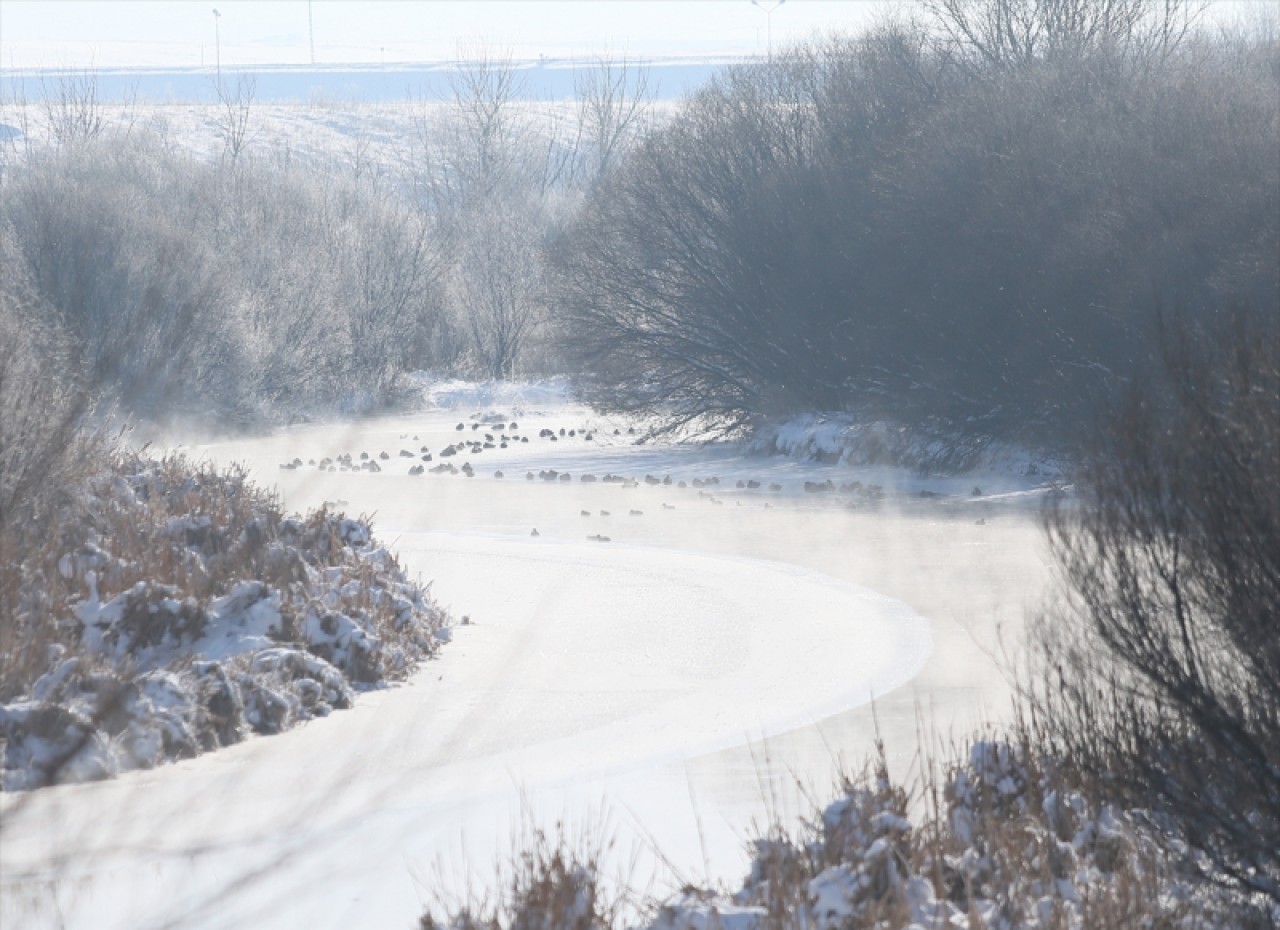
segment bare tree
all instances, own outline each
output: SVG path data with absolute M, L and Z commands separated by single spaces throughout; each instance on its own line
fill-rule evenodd
M 574 77 L 578 130 L 587 143 L 586 174 L 591 181 L 597 180 L 608 172 L 621 152 L 642 133 L 647 124 L 650 104 L 649 70 L 625 58 L 615 59 L 601 56 L 590 66 L 575 70 Z
M 565 338 L 593 401 L 631 411 L 660 407 L 674 425 L 693 423 L 730 430 L 746 425 L 751 415 L 783 402 L 814 409 L 834 407 L 848 367 L 839 348 L 843 339 L 835 314 L 845 305 L 839 281 L 847 262 L 829 260 L 834 231 L 830 221 L 846 194 L 836 191 L 824 200 L 819 192 L 824 178 L 817 156 L 821 117 L 809 71 L 826 61 L 821 55 L 778 55 L 770 68 L 734 68 L 699 93 L 676 119 L 638 144 L 621 166 L 597 184 L 573 229 L 558 244 L 557 301 L 566 314 Z M 790 312 L 796 300 L 803 300 L 804 312 Z
M 42 80 L 42 101 L 49 134 L 55 144 L 62 146 L 85 142 L 98 138 L 106 128 L 103 103 L 99 98 L 98 80 L 95 71 L 61 73 L 49 86 Z
M 521 129 L 515 105 L 524 92 L 524 81 L 515 69 L 510 52 L 500 55 L 481 45 L 468 59 L 465 66 L 450 74 L 450 84 L 453 94 L 453 106 L 469 142 L 467 154 L 472 161 L 466 174 L 481 185 L 481 194 L 490 192 L 490 185 L 500 182 L 513 167 L 519 154 L 515 142 Z
M 349 168 L 352 177 L 357 184 L 365 183 L 375 192 L 380 188 L 386 173 L 386 166 L 374 155 L 372 143 L 368 136 L 359 134 L 352 139 L 349 150 Z
M 701 415 L 733 428 L 759 417 L 813 409 L 837 409 L 938 434 L 1037 442 L 1068 452 L 1095 397 L 1113 391 L 1152 363 L 1152 291 L 1162 287 L 1201 308 L 1234 296 L 1267 306 L 1280 292 L 1275 253 L 1280 206 L 1280 164 L 1275 158 L 1280 98 L 1261 52 L 1229 70 L 1199 53 L 1136 71 L 1109 54 L 1064 55 L 1015 70 L 962 68 L 920 28 L 899 22 L 860 38 L 794 49 L 766 66 L 727 70 L 642 142 L 593 190 L 557 247 L 556 302 L 569 324 L 563 338 L 594 401 L 685 419 Z
M 424 103 L 418 129 L 425 161 L 417 173 L 422 205 L 432 214 L 436 245 L 449 285 L 447 291 L 456 329 L 467 336 L 473 366 L 491 378 L 512 378 L 531 335 L 537 330 L 544 309 L 542 244 L 549 224 L 549 177 L 557 168 L 554 137 L 542 146 L 530 121 L 523 80 L 509 57 L 482 48 L 473 52 L 451 77 L 452 98 L 442 112 Z
M 451 95 L 446 108 L 423 98 L 416 128 L 422 155 L 419 177 L 428 209 L 441 213 L 456 213 L 470 204 L 483 201 L 527 176 L 532 164 L 531 136 L 520 101 L 525 85 L 509 54 L 498 54 L 483 46 L 473 50 L 461 50 L 465 57 L 449 79 Z
M 237 328 L 253 361 L 250 379 L 263 401 L 277 410 L 302 411 L 318 406 L 376 403 L 386 398 L 404 367 L 433 367 L 440 334 L 439 257 L 427 218 L 381 194 L 371 180 L 318 176 L 313 170 L 245 163 L 234 179 L 218 178 L 215 227 L 219 234 L 217 250 L 231 267 L 236 289 Z
M 216 84 L 219 106 L 218 127 L 224 143 L 224 152 L 234 164 L 253 136 L 250 131 L 253 104 L 256 96 L 256 79 L 255 75 L 242 73 L 237 75 L 233 88 L 229 89 L 220 80 Z
M 1077 54 L 1088 49 L 1111 48 L 1141 59 L 1163 59 L 1184 40 L 1209 3 L 1204 0 L 924 0 L 924 8 L 950 49 L 963 60 L 970 59 L 990 67 L 1005 68 L 1060 54 Z
M 346 236 L 349 272 L 344 280 L 352 292 L 347 303 L 353 366 L 363 385 L 384 394 L 402 367 L 430 360 L 407 358 L 407 346 L 421 343 L 425 330 L 433 330 L 438 309 L 435 285 L 439 272 L 437 258 L 429 248 L 428 227 L 423 218 L 397 206 L 367 199 L 360 202 L 358 221 L 348 224 Z
M 536 206 L 514 200 L 490 203 L 484 212 L 472 217 L 463 237 L 455 240 L 456 260 L 452 276 L 452 292 L 465 329 L 469 336 L 475 366 L 487 377 L 499 380 L 516 378 L 519 364 L 543 318 L 544 299 L 543 260 L 540 247 L 540 232 Z

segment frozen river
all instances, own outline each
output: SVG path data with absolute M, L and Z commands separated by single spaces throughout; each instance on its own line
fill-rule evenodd
M 736 447 L 635 443 L 626 426 L 563 403 L 463 395 L 429 414 L 287 430 L 266 438 L 192 446 L 187 450 L 222 463 L 240 462 L 278 488 L 289 510 L 335 501 L 352 513 L 373 514 L 375 531 L 461 620 L 451 644 L 408 683 L 362 696 L 355 708 L 287 733 L 115 781 L 8 797 L 0 860 L 3 926 L 410 927 L 426 902 L 454 899 L 485 879 L 522 833 L 559 824 L 583 842 L 611 844 L 607 872 L 662 890 L 688 882 L 733 884 L 743 873 L 752 824 L 809 813 L 802 788 L 829 795 L 840 756 L 855 766 L 871 749 L 877 723 L 898 773 L 910 771 L 922 727 L 944 736 L 1005 715 L 1008 693 L 995 656 L 1045 594 L 1049 570 L 1026 481 L 985 475 L 983 496 L 971 495 L 973 481 L 908 481 L 897 473 L 745 456 Z M 306 462 L 365 451 L 382 472 L 320 472 Z M 436 464 L 471 462 L 476 475 L 408 475 L 424 445 Z M 882 484 L 883 502 L 856 493 L 808 494 L 804 482 Z M 489 433 L 495 448 L 441 459 L 440 449 Z M 582 475 L 631 477 L 638 485 L 582 480 Z M 548 470 L 570 473 L 568 481 L 538 477 Z

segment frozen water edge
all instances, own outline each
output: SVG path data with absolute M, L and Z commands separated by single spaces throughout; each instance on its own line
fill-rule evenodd
M 492 540 L 423 534 L 403 536 L 398 547 L 406 558 L 435 566 L 442 597 L 466 590 L 480 622 L 460 629 L 453 645 L 406 687 L 368 695 L 354 709 L 312 726 L 115 782 L 42 792 L 22 818 L 7 828 L 3 854 L 7 909 L 17 904 L 14 879 L 75 837 L 78 891 L 61 904 L 68 926 L 144 926 L 171 911 L 162 889 L 182 887 L 183 906 L 217 892 L 233 863 L 303 850 L 263 886 L 234 898 L 204 925 L 225 925 L 228 909 L 245 915 L 287 900 L 271 926 L 330 926 L 335 899 L 357 893 L 374 911 L 361 911 L 361 922 L 391 926 L 409 920 L 417 907 L 407 863 L 447 859 L 459 836 L 468 836 L 475 867 L 482 869 L 501 848 L 499 823 L 519 821 L 522 806 L 554 820 L 598 802 L 629 811 L 664 811 L 669 824 L 641 816 L 626 839 L 663 838 L 663 852 L 683 861 L 696 846 L 681 768 L 667 763 L 857 704 L 910 678 L 930 652 L 927 623 L 895 601 L 788 566 L 651 549 Z M 743 863 L 732 831 L 714 846 L 715 865 L 732 876 Z M 340 867 L 344 877 L 312 888 L 316 872 Z M 39 830 L 43 806 L 57 813 L 58 831 Z M 219 850 L 187 863 L 187 851 Z

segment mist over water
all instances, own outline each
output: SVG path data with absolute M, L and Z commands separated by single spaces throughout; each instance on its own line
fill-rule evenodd
M 604 875 L 661 898 L 687 885 L 733 888 L 749 865 L 751 838 L 808 819 L 880 746 L 901 785 L 988 725 L 1007 737 L 1028 619 L 1061 601 L 1040 516 L 1062 463 L 1088 463 L 1097 452 L 1090 427 L 1147 378 L 1160 385 L 1171 354 L 1239 316 L 1267 328 L 1277 307 L 1274 40 L 1190 32 L 1189 6 L 1158 3 L 1118 34 L 1058 35 L 1064 21 L 1043 22 L 1038 45 L 959 43 L 967 4 L 933 4 L 936 22 L 903 21 L 723 67 L 706 60 L 519 61 L 496 52 L 459 66 L 221 68 L 221 82 L 193 69 L 48 75 L 40 99 L 17 73 L 0 74 L 0 252 L 13 272 L 0 279 L 0 505 L 3 564 L 0 653 L 5 712 L 46 699 L 50 675 L 80 691 L 45 713 L 63 738 L 69 706 L 112 753 L 123 743 L 95 669 L 136 690 L 155 639 L 174 653 L 167 675 L 197 696 L 181 711 L 204 726 L 219 694 L 234 704 L 228 733 L 106 758 L 127 773 L 108 781 L 0 794 L 0 924 L 73 927 L 408 926 L 432 903 L 451 914 L 494 885 L 493 864 L 560 830 L 601 851 Z M 296 704 L 287 733 L 249 704 L 249 673 L 213 696 L 205 672 L 232 675 L 281 650 L 340 680 L 342 701 Z M 78 430 L 111 404 L 142 424 L 124 444 L 185 463 L 148 464 Z M 286 514 L 325 508 L 372 524 L 317 519 L 306 551 L 250 485 L 273 489 Z M 372 655 L 401 635 L 419 648 L 374 671 L 327 662 L 363 635 Z M 209 667 L 185 628 L 153 621 L 196 614 L 200 639 L 256 643 Z M 952 896 L 933 847 L 915 875 L 939 898 Z M 38 785 L 42 767 L 11 738 L 5 764 Z M 191 490 L 223 484 L 202 466 L 243 469 L 225 501 Z M 448 632 L 405 617 L 440 617 L 394 562 L 453 614 Z M 224 603 L 252 585 L 262 633 Z M 680 442 L 689 426 L 750 441 Z M 1152 299 L 1152 284 L 1182 300 L 1177 321 Z M 1054 894 L 1078 904 L 1085 870 Z M 434 655 L 406 680 L 383 686 L 422 655 Z M 120 640 L 120 617 L 152 635 Z M 139 557 L 127 547 L 150 532 L 157 544 Z M 917 818 L 924 837 L 948 811 Z M 244 523 L 214 523 L 243 504 Z M 123 500 L 114 524 L 92 522 Z
M 536 528 L 542 540 L 582 541 L 591 534 L 609 534 L 610 544 L 773 561 L 802 567 L 899 599 L 933 622 L 936 643 L 922 688 L 948 692 L 937 708 L 944 728 L 1000 719 L 1007 709 L 1007 692 L 994 660 L 1006 648 L 1015 653 L 1025 614 L 1042 607 L 1050 592 L 1050 565 L 1040 522 L 1041 480 L 1004 474 L 925 479 L 894 468 L 831 466 L 745 453 L 737 444 L 636 443 L 625 422 L 597 417 L 584 408 L 561 408 L 521 417 L 521 430 L 533 443 L 470 458 L 477 476 L 403 476 L 409 460 L 396 458 L 399 448 L 425 445 L 435 451 L 456 439 L 455 422 L 471 423 L 464 411 L 370 421 L 357 426 L 299 428 L 266 439 L 192 446 L 190 451 L 226 465 L 236 461 L 277 486 L 288 509 L 303 510 L 329 503 L 372 516 L 376 533 L 393 546 L 405 533 L 428 533 L 523 541 Z M 365 451 L 391 453 L 389 473 L 374 475 L 279 470 L 283 461 Z M 828 480 L 883 485 L 887 497 L 878 503 L 806 493 L 803 484 Z M 411 565 L 456 612 L 468 613 L 466 588 L 439 577 L 430 564 Z M 885 731 L 892 752 L 914 753 L 917 721 L 913 705 L 897 732 Z M 538 443 L 537 430 L 545 427 L 591 429 L 595 439 Z M 611 472 L 638 480 L 635 488 L 581 480 L 584 474 L 601 477 Z M 527 473 L 569 472 L 570 481 L 527 480 Z M 720 484 L 697 490 L 692 481 L 714 477 Z M 749 480 L 760 481 L 759 490 L 734 487 Z M 673 483 L 649 485 L 642 480 L 650 475 Z M 834 718 L 823 727 L 844 725 Z
M 461 621 L 450 644 L 406 685 L 362 695 L 355 708 L 282 735 L 102 784 L 42 791 L 5 839 L 16 872 L 28 856 L 71 854 L 54 891 L 71 925 L 120 926 L 170 913 L 197 927 L 266 915 L 292 926 L 329 919 L 336 902 L 317 878 L 328 873 L 354 912 L 410 919 L 422 893 L 460 896 L 512 848 L 514 833 L 563 824 L 593 841 L 612 840 L 605 873 L 673 890 L 688 881 L 732 885 L 746 867 L 745 843 L 772 816 L 790 824 L 831 793 L 843 762 L 856 769 L 883 736 L 895 774 L 916 765 L 919 732 L 960 735 L 1006 714 L 1008 693 L 996 656 L 1002 627 L 1015 644 L 1022 617 L 1045 597 L 1048 574 L 1030 481 L 992 475 L 1010 494 L 919 496 L 922 489 L 954 486 L 893 472 L 744 455 L 737 445 L 636 444 L 626 422 L 603 419 L 578 406 L 520 410 L 518 431 L 531 442 L 434 462 L 471 460 L 477 477 L 405 474 L 413 461 L 398 451 L 441 448 L 475 432 L 467 409 L 291 429 L 261 438 L 177 446 L 193 458 L 244 465 L 257 480 L 276 485 L 289 512 L 329 505 L 372 516 L 375 532 Z M 804 493 L 804 482 L 831 478 L 886 485 L 880 503 Z M 322 473 L 304 463 L 349 452 L 380 462 L 383 472 Z M 185 901 L 139 906 L 137 895 L 161 882 L 191 889 Z M 635 488 L 580 479 L 611 473 L 636 479 Z M 774 723 L 740 705 L 746 695 L 779 718 Z M 551 469 L 570 472 L 572 481 L 525 478 Z M 727 728 L 714 721 L 720 713 L 742 721 Z M 204 896 L 221 903 L 201 915 Z M 308 901 L 282 907 L 296 893 Z

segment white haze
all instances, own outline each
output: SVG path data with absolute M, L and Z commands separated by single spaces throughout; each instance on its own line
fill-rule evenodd
M 262 439 L 187 445 L 186 451 L 224 464 L 241 461 L 297 510 L 329 502 L 374 516 L 375 530 L 456 614 L 470 617 L 442 654 L 405 685 L 361 696 L 355 708 L 291 732 L 105 783 L 5 797 L 3 924 L 42 927 L 57 914 L 67 927 L 228 926 L 318 927 L 409 926 L 427 901 L 456 899 L 490 880 L 493 861 L 512 850 L 515 833 L 562 824 L 573 834 L 612 842 L 605 873 L 662 891 L 687 881 L 731 885 L 742 875 L 751 828 L 775 815 L 791 822 L 829 794 L 841 756 L 857 764 L 881 734 L 899 774 L 915 765 L 920 728 L 942 737 L 1003 717 L 1009 695 L 997 660 L 1002 622 L 1014 641 L 1022 618 L 1045 594 L 1048 575 L 1036 515 L 1036 480 L 1004 473 L 933 483 L 895 472 L 746 456 L 734 445 L 637 444 L 627 428 L 553 396 L 506 394 L 439 397 L 455 406 L 418 415 L 290 429 Z M 414 461 L 398 452 L 449 445 L 483 413 L 511 420 L 532 440 L 471 457 L 477 477 L 406 474 Z M 804 482 L 831 479 L 884 484 L 885 502 L 805 493 Z M 382 473 L 319 473 L 307 460 L 365 451 L 383 464 Z M 580 479 L 609 471 L 640 480 L 637 488 Z M 571 472 L 570 481 L 524 477 L 548 469 Z M 690 483 L 718 477 L 710 490 Z

